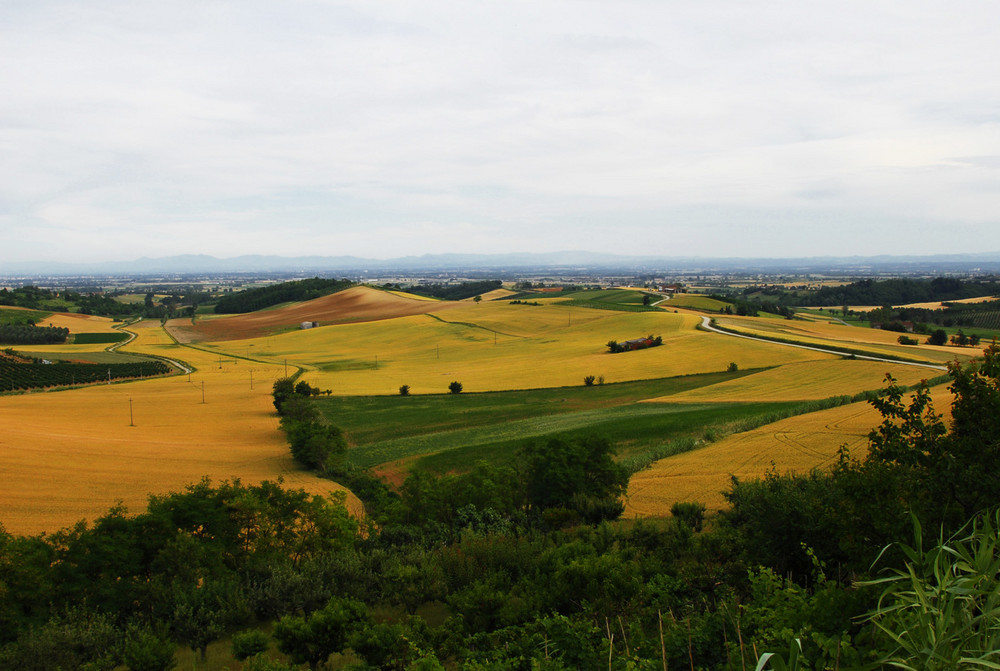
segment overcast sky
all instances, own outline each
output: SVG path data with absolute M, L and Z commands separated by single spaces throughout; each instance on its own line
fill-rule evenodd
M 0 261 L 125 260 L 193 252 L 229 258 L 240 254 L 398 256 L 429 253 L 583 250 L 685 256 L 793 256 L 1000 251 L 1000 5 L 977 1 L 539 0 L 212 1 L 0 0 Z

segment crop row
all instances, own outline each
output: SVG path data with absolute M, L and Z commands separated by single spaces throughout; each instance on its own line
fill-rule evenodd
M 170 367 L 163 362 L 155 361 L 103 364 L 93 364 L 58 362 L 48 364 L 42 363 L 18 363 L 7 361 L 0 361 L 0 391 L 12 391 L 46 387 L 62 386 L 155 376 L 170 373 Z
M 1000 311 L 982 311 L 971 314 L 972 320 L 972 325 L 979 328 L 1000 330 Z

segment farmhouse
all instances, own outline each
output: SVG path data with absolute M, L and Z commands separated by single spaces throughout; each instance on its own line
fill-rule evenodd
M 628 340 L 621 343 L 621 344 L 624 351 L 630 351 L 647 348 L 654 346 L 654 339 L 651 337 L 644 337 Z

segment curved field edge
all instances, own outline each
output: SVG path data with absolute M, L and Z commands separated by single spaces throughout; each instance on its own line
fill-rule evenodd
M 867 450 L 869 432 L 881 422 L 881 415 L 868 403 L 856 402 L 788 418 L 732 435 L 696 450 L 665 458 L 634 474 L 630 480 L 626 502 L 625 517 L 648 517 L 667 516 L 675 502 L 697 502 L 705 504 L 710 512 L 727 507 L 724 493 L 730 489 L 732 479 L 760 479 L 769 471 L 780 473 L 802 473 L 832 467 L 842 447 L 858 458 Z M 932 399 L 936 409 L 947 409 L 953 397 L 947 388 L 939 385 L 932 390 Z

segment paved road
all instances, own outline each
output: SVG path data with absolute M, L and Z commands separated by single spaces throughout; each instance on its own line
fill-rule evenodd
M 728 336 L 760 341 L 772 344 L 788 346 L 824 353 L 834 354 L 840 356 L 846 356 L 843 352 L 812 346 L 790 343 L 779 342 L 749 335 L 733 333 L 716 328 L 710 324 L 710 318 L 702 315 L 702 327 L 706 330 Z M 866 355 L 856 354 L 854 358 L 858 359 L 919 367 L 942 371 L 947 371 L 947 367 L 939 365 L 890 359 Z

